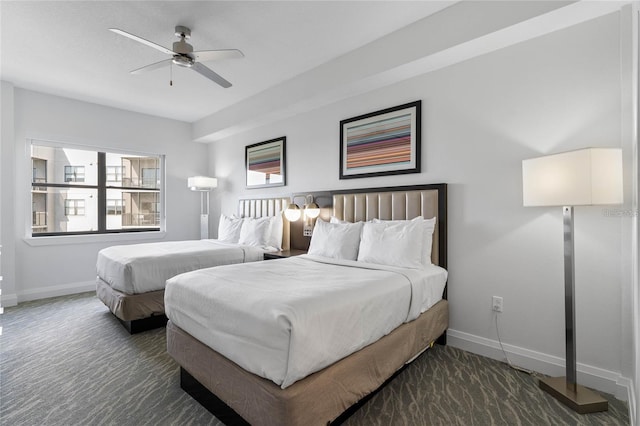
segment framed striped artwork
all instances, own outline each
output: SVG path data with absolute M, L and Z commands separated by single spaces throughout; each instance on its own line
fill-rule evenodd
M 421 146 L 421 100 L 401 105 L 340 121 L 340 179 L 369 177 L 420 172 Z
M 246 188 L 252 188 L 282 186 L 286 185 L 286 137 L 282 137 L 246 146 L 245 151 L 246 181 Z

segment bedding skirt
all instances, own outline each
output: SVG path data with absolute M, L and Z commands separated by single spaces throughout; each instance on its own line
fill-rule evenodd
M 441 300 L 413 321 L 403 324 L 377 341 L 321 370 L 306 377 L 283 389 L 270 380 L 265 379 L 248 372 L 193 337 L 169 321 L 167 325 L 167 351 L 189 374 L 252 425 L 325 425 L 339 417 L 343 412 L 379 387 L 396 372 L 427 348 L 447 330 L 449 316 L 447 300 Z
M 122 321 L 133 321 L 161 315 L 164 316 L 164 289 L 150 292 L 135 294 L 127 294 L 113 288 L 99 277 L 97 277 L 96 284 L 96 292 L 97 296 L 109 309 L 116 317 Z

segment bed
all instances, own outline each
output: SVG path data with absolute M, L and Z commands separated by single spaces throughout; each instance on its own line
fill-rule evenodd
M 167 350 L 180 366 L 181 387 L 226 423 L 289 425 L 338 423 L 345 415 L 437 340 L 443 342 L 448 323 L 448 303 L 446 299 L 446 201 L 446 184 L 333 192 L 333 215 L 336 222 L 355 223 L 361 221 L 387 220 L 408 222 L 417 216 L 436 219 L 430 243 L 431 273 L 363 262 L 318 256 L 313 242 L 308 255 L 247 265 L 205 269 L 179 275 L 168 281 L 165 299 L 169 321 L 167 325 Z M 246 305 L 251 309 L 238 313 L 235 305 Z M 419 287 L 428 281 L 436 283 L 435 287 Z M 276 344 L 280 339 L 290 343 L 283 348 Z M 241 289 L 244 285 L 250 290 L 243 295 Z M 268 328 L 270 322 L 283 327 Z M 397 302 L 402 312 L 392 308 Z M 263 354 L 256 358 L 250 352 Z M 382 328 L 372 326 L 377 321 Z M 353 272 L 357 267 L 365 271 Z M 250 279 L 259 275 L 261 280 Z M 279 285 L 267 284 L 271 280 Z
M 238 242 L 244 221 L 222 215 L 218 232 L 223 232 L 222 226 L 229 226 L 223 231 L 230 237 L 219 240 L 209 239 L 199 240 L 159 242 L 108 247 L 98 253 L 97 262 L 96 295 L 131 334 L 166 325 L 167 318 L 164 313 L 164 291 L 166 280 L 178 274 L 193 270 L 228 264 L 251 262 L 262 260 L 266 251 L 289 248 L 289 229 L 287 220 L 283 217 L 282 212 L 289 202 L 289 198 L 272 198 L 268 199 L 243 199 L 238 202 L 236 218 L 270 218 L 272 223 L 267 224 L 264 220 L 251 221 L 251 230 L 242 235 L 242 245 Z M 252 233 L 267 231 L 267 225 L 273 225 L 268 231 L 272 233 L 274 241 L 267 247 L 254 240 Z

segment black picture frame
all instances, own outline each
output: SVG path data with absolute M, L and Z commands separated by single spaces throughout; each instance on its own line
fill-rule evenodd
M 246 146 L 245 149 L 245 163 L 246 185 L 246 189 L 257 188 L 274 187 L 286 185 L 286 136 Z
M 340 121 L 340 179 L 360 178 L 413 173 L 421 173 L 421 101 L 419 100 Z

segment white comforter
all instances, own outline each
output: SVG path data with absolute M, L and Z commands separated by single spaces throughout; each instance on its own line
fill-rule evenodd
M 187 241 L 174 241 L 112 246 L 101 250 L 98 254 L 97 263 L 97 273 L 100 278 L 116 290 L 129 294 L 137 294 L 164 289 L 166 280 L 178 274 L 198 269 L 229 264 L 262 260 L 265 250 L 261 248 L 221 242 L 214 240 L 189 240 Z
M 167 281 L 165 296 L 165 312 L 172 322 L 202 342 L 252 373 L 271 380 L 284 388 L 381 338 L 403 323 L 410 321 L 441 299 L 448 271 L 436 266 L 422 270 L 397 268 L 352 261 L 341 261 L 306 255 L 292 258 L 203 269 L 179 275 Z

